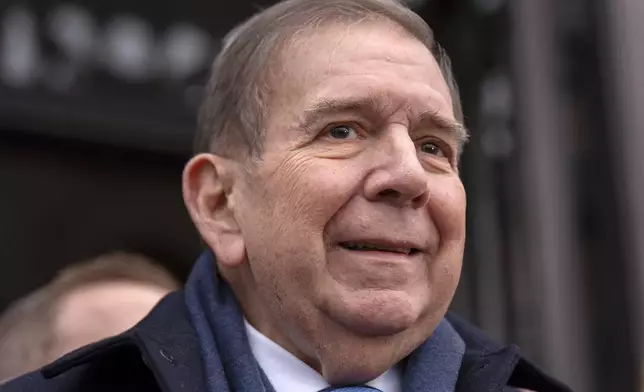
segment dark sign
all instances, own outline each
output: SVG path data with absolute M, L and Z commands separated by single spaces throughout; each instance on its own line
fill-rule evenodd
M 11 2 L 0 12 L 0 127 L 17 129 L 112 143 L 128 143 L 143 147 L 181 152 L 189 150 L 194 126 L 194 118 L 209 66 L 219 47 L 223 34 L 253 11 L 255 6 L 245 2 L 189 1 L 106 1 L 80 2 L 42 1 L 35 5 L 24 2 Z

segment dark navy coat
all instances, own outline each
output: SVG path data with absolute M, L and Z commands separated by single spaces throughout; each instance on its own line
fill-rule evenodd
M 183 293 L 171 293 L 157 305 L 148 316 L 132 329 L 122 334 L 77 350 L 41 369 L 11 381 L 0 387 L 0 392 L 217 392 L 207 391 L 199 343 L 196 333 L 191 324 Z M 480 331 L 454 315 L 447 315 L 448 319 L 467 344 L 456 388 L 456 392 L 471 392 L 514 391 L 508 385 L 525 388 L 540 392 L 570 392 L 568 388 L 545 375 L 534 366 L 520 356 L 516 346 L 501 347 L 484 336 Z

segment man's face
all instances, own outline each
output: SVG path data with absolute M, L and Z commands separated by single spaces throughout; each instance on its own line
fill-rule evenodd
M 324 358 L 341 349 L 342 336 L 351 336 L 354 342 L 380 341 L 391 352 L 385 361 L 398 360 L 424 341 L 443 317 L 455 291 L 460 274 L 465 237 L 465 192 L 458 173 L 458 152 L 463 136 L 454 118 L 450 93 L 435 59 L 422 43 L 385 24 L 364 23 L 351 26 L 332 26 L 291 45 L 282 58 L 283 69 L 274 82 L 262 159 L 242 181 L 243 186 L 231 195 L 244 243 L 251 277 L 244 284 L 256 289 L 263 313 L 256 322 L 273 339 L 300 349 L 305 356 L 318 359 L 326 366 Z

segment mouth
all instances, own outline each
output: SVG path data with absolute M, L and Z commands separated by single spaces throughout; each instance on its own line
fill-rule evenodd
M 413 247 L 398 246 L 394 244 L 390 245 L 384 244 L 379 244 L 360 242 L 343 242 L 338 245 L 348 250 L 355 251 L 373 251 L 394 253 L 408 255 L 413 255 L 420 252 L 420 249 Z

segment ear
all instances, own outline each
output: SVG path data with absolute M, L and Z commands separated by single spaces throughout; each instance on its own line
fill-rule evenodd
M 242 264 L 246 258 L 243 237 L 234 213 L 234 207 L 230 197 L 234 183 L 237 179 L 235 163 L 222 157 L 211 154 L 199 154 L 191 159 L 184 168 L 182 183 L 183 198 L 192 219 L 202 238 L 214 252 L 218 263 L 224 267 L 233 268 Z

